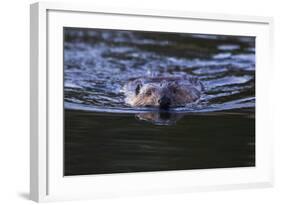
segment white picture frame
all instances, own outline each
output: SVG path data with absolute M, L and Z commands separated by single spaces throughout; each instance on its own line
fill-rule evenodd
M 31 5 L 30 20 L 30 100 L 30 116 L 31 122 L 30 133 L 30 199 L 38 202 L 43 201 L 64 200 L 146 194 L 169 193 L 259 187 L 268 187 L 273 186 L 273 136 L 271 126 L 272 113 L 264 108 L 268 107 L 267 93 L 270 88 L 270 81 L 269 70 L 273 68 L 272 64 L 273 36 L 273 19 L 269 17 L 248 16 L 174 11 L 164 11 L 117 8 L 100 8 L 90 4 L 55 3 L 40 2 Z M 64 177 L 62 170 L 62 145 L 63 141 L 61 116 L 62 106 L 62 80 L 63 74 L 59 68 L 56 72 L 52 67 L 62 67 L 61 59 L 62 35 L 60 35 L 63 26 L 107 28 L 160 31 L 176 30 L 184 32 L 188 31 L 179 26 L 183 24 L 191 25 L 193 32 L 215 34 L 228 34 L 255 35 L 258 40 L 257 44 L 256 93 L 257 98 L 256 109 L 256 133 L 257 137 L 256 148 L 256 157 L 257 163 L 254 168 L 242 168 L 156 172 L 86 176 Z M 158 28 L 152 23 L 147 22 L 157 21 Z M 98 23 L 92 19 L 99 19 Z

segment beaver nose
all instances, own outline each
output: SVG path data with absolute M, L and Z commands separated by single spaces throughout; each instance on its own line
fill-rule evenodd
M 171 102 L 170 98 L 169 98 L 165 96 L 161 97 L 158 101 L 158 102 L 160 106 L 160 108 L 162 108 L 166 109 L 170 106 Z

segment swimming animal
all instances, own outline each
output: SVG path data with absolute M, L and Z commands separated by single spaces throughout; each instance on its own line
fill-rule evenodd
M 197 78 L 185 75 L 186 76 L 170 76 L 148 77 L 142 77 L 131 79 L 125 84 L 123 90 L 126 97 L 125 102 L 129 105 L 133 107 L 158 107 L 161 109 L 166 109 L 185 106 L 190 103 L 197 101 L 200 97 L 203 90 L 203 86 L 201 82 Z

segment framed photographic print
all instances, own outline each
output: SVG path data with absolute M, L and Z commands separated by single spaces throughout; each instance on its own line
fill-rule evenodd
M 167 193 L 239 188 L 264 187 L 272 186 L 273 180 L 271 117 L 267 95 L 270 88 L 270 71 L 272 67 L 272 19 L 267 17 L 259 17 L 183 12 L 112 8 L 98 8 L 93 5 L 54 3 L 37 3 L 31 5 L 31 149 L 30 153 L 31 167 L 30 198 L 36 201 L 64 200 L 158 193 Z

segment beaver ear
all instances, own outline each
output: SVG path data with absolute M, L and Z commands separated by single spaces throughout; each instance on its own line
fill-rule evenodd
M 137 95 L 138 95 L 140 91 L 141 87 L 141 84 L 139 84 L 136 86 L 135 93 Z

